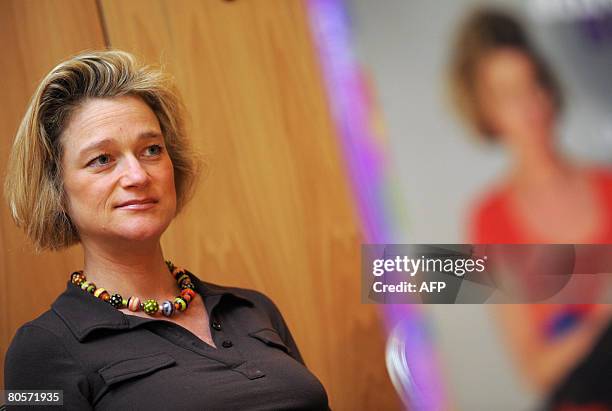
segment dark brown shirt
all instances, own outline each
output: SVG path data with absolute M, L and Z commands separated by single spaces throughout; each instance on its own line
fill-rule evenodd
M 185 328 L 162 317 L 145 318 L 125 314 L 68 281 L 66 289 L 51 305 L 51 309 L 20 327 L 13 338 L 6 355 L 5 368 L 5 389 L 63 389 L 64 409 L 77 410 L 141 410 L 329 410 L 326 391 L 319 381 L 306 367 L 296 344 L 281 314 L 272 300 L 258 291 L 217 285 L 199 280 L 196 276 L 188 272 L 204 302 L 210 320 L 211 334 L 217 349 L 207 344 Z

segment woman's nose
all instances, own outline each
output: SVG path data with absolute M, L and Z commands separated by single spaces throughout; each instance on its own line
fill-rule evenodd
M 147 184 L 149 182 L 150 176 L 140 162 L 136 158 L 132 157 L 125 158 L 123 174 L 121 178 L 121 184 L 124 186 L 139 186 Z

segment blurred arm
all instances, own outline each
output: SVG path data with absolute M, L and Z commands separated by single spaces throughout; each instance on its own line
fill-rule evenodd
M 495 307 L 504 332 L 506 340 L 519 363 L 520 367 L 529 380 L 539 392 L 546 393 L 553 389 L 568 372 L 589 352 L 597 338 L 604 330 L 605 326 L 609 323 L 612 311 L 612 305 L 600 305 L 590 313 L 571 330 L 555 339 L 551 340 L 546 339 L 539 327 L 531 318 L 528 305 L 513 304 L 515 305 L 499 305 Z

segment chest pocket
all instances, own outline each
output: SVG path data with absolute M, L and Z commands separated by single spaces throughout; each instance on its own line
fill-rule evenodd
M 143 378 L 159 370 L 175 365 L 176 361 L 172 356 L 164 352 L 156 353 L 120 360 L 107 365 L 99 369 L 98 373 L 104 381 L 105 385 L 97 395 L 93 402 L 96 403 L 113 385 L 127 380 Z
M 264 328 L 254 332 L 250 332 L 249 336 L 253 337 L 261 341 L 267 345 L 283 350 L 286 354 L 291 354 L 291 349 L 285 344 L 276 330 L 269 328 Z

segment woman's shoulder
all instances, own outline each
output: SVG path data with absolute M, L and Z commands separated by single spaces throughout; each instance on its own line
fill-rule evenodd
M 24 323 L 17 328 L 11 340 L 11 346 L 20 347 L 36 347 L 48 344 L 50 339 L 57 340 L 62 340 L 62 325 L 60 321 L 52 310 L 48 309 L 37 317 Z
M 86 375 L 81 363 L 77 361 L 66 346 L 66 341 L 61 336 L 54 324 L 54 314 L 49 310 L 33 320 L 26 322 L 17 329 L 5 354 L 4 369 L 4 380 L 5 388 L 14 390 L 51 389 L 62 389 L 66 409 L 74 409 L 85 410 L 92 409 L 86 396 L 89 387 Z
M 584 169 L 588 174 L 596 179 L 599 184 L 608 187 L 612 187 L 612 167 L 605 165 L 594 165 Z
M 60 317 L 54 308 L 61 299 L 65 298 L 66 290 L 63 293 L 59 294 L 46 310 L 39 314 L 35 317 L 21 324 L 15 331 L 11 339 L 11 345 L 15 348 L 20 348 L 20 351 L 27 350 L 37 350 L 42 345 L 54 344 L 60 348 L 69 340 L 73 339 L 73 335 L 65 320 Z M 49 351 L 46 347 L 44 351 Z
M 48 310 L 35 319 L 28 321 L 17 328 L 11 339 L 5 355 L 5 383 L 15 387 L 27 386 L 27 381 L 31 381 L 32 374 L 40 371 L 52 363 L 60 363 L 67 364 L 73 360 L 62 337 L 62 333 L 55 321 L 53 312 Z
M 485 242 L 489 231 L 494 230 L 496 226 L 504 221 L 508 198 L 508 187 L 504 182 L 498 182 L 490 185 L 480 191 L 474 198 L 469 205 L 467 222 L 468 236 L 471 242 Z
M 507 200 L 507 186 L 502 183 L 495 183 L 480 191 L 472 202 L 472 209 L 476 215 L 487 215 L 493 212 L 497 212 Z
M 594 184 L 605 209 L 607 210 L 608 214 L 612 213 L 612 167 L 604 165 L 594 165 L 596 166 L 585 167 L 584 170 L 586 174 L 590 177 Z

